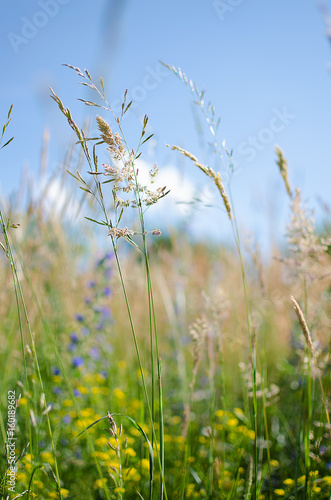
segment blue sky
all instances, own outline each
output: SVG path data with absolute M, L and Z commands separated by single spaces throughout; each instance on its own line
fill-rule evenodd
M 253 229 L 260 235 L 285 229 L 287 200 L 275 163 L 274 145 L 278 144 L 284 151 L 289 163 L 291 183 L 301 187 L 303 195 L 316 210 L 317 219 L 322 216 L 317 197 L 330 202 L 330 168 L 331 74 L 329 70 L 331 50 L 322 13 L 316 1 L 260 0 L 170 0 L 166 2 L 123 0 L 98 0 L 94 3 L 81 0 L 18 0 L 14 3 L 2 0 L 0 21 L 1 55 L 3 74 L 0 84 L 0 111 L 4 121 L 9 105 L 14 104 L 13 118 L 9 134 L 15 135 L 15 141 L 1 152 L 0 191 L 6 195 L 18 188 L 23 167 L 28 165 L 31 173 L 38 176 L 43 129 L 48 126 L 50 134 L 49 168 L 51 172 L 62 161 L 71 137 L 70 131 L 49 95 L 48 86 L 52 87 L 72 111 L 77 121 L 82 124 L 85 116 L 93 111 L 76 101 L 76 97 L 92 98 L 84 87 L 78 86 L 75 74 L 60 64 L 67 63 L 87 69 L 97 78 L 103 75 L 109 100 L 114 106 L 126 88 L 136 103 L 135 111 L 124 123 L 130 140 L 135 144 L 140 127 L 138 118 L 146 113 L 156 140 L 153 149 L 146 150 L 145 160 L 178 168 L 185 181 L 195 183 L 200 191 L 206 190 L 209 181 L 193 170 L 194 166 L 166 148 L 164 144 L 177 144 L 193 152 L 201 162 L 215 165 L 199 137 L 191 94 L 176 78 L 160 67 L 159 60 L 180 68 L 202 89 L 206 89 L 206 100 L 211 99 L 220 118 L 219 139 L 225 138 L 227 147 L 233 148 L 238 170 L 231 183 L 239 220 L 245 230 Z M 205 215 L 196 220 L 195 231 L 222 233 L 227 220 L 223 212 L 205 210 Z M 212 140 L 205 126 L 204 131 L 205 142 Z

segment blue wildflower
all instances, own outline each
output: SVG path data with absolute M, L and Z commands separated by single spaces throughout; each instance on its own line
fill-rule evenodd
M 100 350 L 96 347 L 92 347 L 89 351 L 90 356 L 95 360 L 99 360 L 100 358 Z
M 84 316 L 81 314 L 76 314 L 75 317 L 78 322 L 83 322 L 84 320 Z
M 102 307 L 101 311 L 103 316 L 105 317 L 103 318 L 110 318 L 111 316 L 111 309 L 107 306 L 103 306 L 105 307 Z
M 73 331 L 72 333 L 71 331 L 70 337 L 72 342 L 74 343 L 78 342 L 78 337 L 77 333 Z
M 112 295 L 112 291 L 110 287 L 108 286 L 103 289 L 103 294 L 108 297 L 110 297 Z
M 54 375 L 60 375 L 61 373 L 60 369 L 57 367 L 53 367 L 52 372 Z
M 82 357 L 76 356 L 72 358 L 72 363 L 74 367 L 79 367 L 83 365 L 84 363 L 84 361 Z

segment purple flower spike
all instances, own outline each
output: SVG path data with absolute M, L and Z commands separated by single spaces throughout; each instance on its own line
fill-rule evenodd
M 111 316 L 111 309 L 107 306 L 103 306 L 105 307 L 102 307 L 101 311 L 105 319 L 106 318 L 110 318 Z
M 105 274 L 106 278 L 110 279 L 112 276 L 112 270 L 109 268 L 108 267 L 105 271 Z
M 74 352 L 77 348 L 77 345 L 74 343 L 70 343 L 68 347 L 68 351 L 70 352 Z
M 110 297 L 112 295 L 112 291 L 110 287 L 106 286 L 108 287 L 106 287 L 103 289 L 103 293 L 105 296 Z
M 78 336 L 76 332 L 71 332 L 70 337 L 72 342 L 74 343 L 78 342 Z
M 99 360 L 100 358 L 100 350 L 96 347 L 92 347 L 89 351 L 90 356 L 95 360 Z
M 79 367 L 83 365 L 84 363 L 84 361 L 82 357 L 80 357 L 76 356 L 78 357 L 73 357 L 72 359 L 72 363 L 74 367 Z

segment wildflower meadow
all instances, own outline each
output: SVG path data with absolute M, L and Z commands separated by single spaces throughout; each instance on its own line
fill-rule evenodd
M 158 500 L 211 499 L 331 499 L 330 387 L 331 267 L 330 221 L 326 210 L 324 225 L 316 225 L 312 211 L 291 179 L 291 165 L 287 163 L 286 152 L 275 144 L 273 163 L 274 177 L 281 176 L 290 211 L 286 232 L 286 247 L 271 241 L 270 257 L 262 254 L 258 244 L 244 237 L 236 216 L 236 204 L 231 181 L 235 168 L 232 150 L 218 140 L 218 115 L 212 104 L 207 102 L 203 91 L 178 68 L 162 64 L 172 79 L 187 89 L 209 135 L 213 157 L 219 159 L 219 170 L 181 144 L 167 144 L 168 152 L 206 180 L 216 192 L 220 216 L 213 224 L 228 227 L 233 238 L 226 244 L 210 239 L 195 242 L 185 230 L 174 226 L 170 233 L 150 223 L 149 214 L 169 196 L 169 188 L 159 183 L 159 169 L 156 163 L 144 179 L 139 165 L 153 136 L 146 114 L 134 140 L 125 132 L 133 109 L 125 88 L 119 114 L 109 103 L 102 79 L 71 65 L 62 71 L 71 71 L 73 86 L 77 81 L 89 90 L 90 100 L 82 99 L 79 86 L 77 92 L 82 105 L 94 109 L 93 123 L 79 124 L 55 87 L 50 89 L 50 101 L 62 118 L 65 131 L 74 135 L 74 145 L 68 145 L 65 168 L 57 175 L 66 200 L 56 213 L 47 206 L 49 185 L 45 182 L 37 198 L 32 198 L 24 185 L 15 198 L 0 200 L 0 295 L 1 331 L 0 335 L 1 405 L 1 499 Z M 12 148 L 11 122 L 16 120 L 15 106 L 3 118 L 1 147 Z M 75 225 L 68 222 L 68 213 L 75 212 Z

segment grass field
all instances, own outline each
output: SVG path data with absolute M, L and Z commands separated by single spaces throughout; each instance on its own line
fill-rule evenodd
M 131 111 L 124 94 L 121 117 L 113 116 L 104 94 L 102 79 L 96 86 L 88 73 L 72 68 L 96 95 L 96 103 L 84 101 L 89 107 L 98 105 L 94 128 L 98 128 L 98 137 L 89 138 L 53 90 L 52 97 L 75 134 L 81 154 L 77 169 L 72 168 L 68 153 L 68 173 L 60 174 L 64 192 L 80 192 L 75 226 L 67 223 L 71 194 L 60 212 L 53 213 L 47 204 L 47 184 L 36 200 L 23 188 L 23 205 L 18 197 L 10 202 L 1 201 L 0 307 L 1 433 L 1 498 L 50 499 L 54 498 L 101 499 L 331 499 L 330 389 L 331 265 L 331 244 L 327 214 L 324 227 L 317 230 L 309 208 L 302 201 L 299 189 L 292 187 L 284 153 L 276 147 L 275 176 L 281 174 L 291 210 L 286 248 L 272 248 L 272 258 L 262 258 L 258 245 L 243 243 L 237 223 L 230 185 L 225 185 L 222 176 L 180 146 L 172 146 L 173 155 L 183 155 L 194 169 L 200 169 L 217 189 L 224 216 L 221 223 L 231 225 L 234 240 L 225 246 L 206 241 L 194 244 L 189 235 L 175 229 L 168 236 L 145 226 L 145 212 L 167 194 L 167 188 L 157 187 L 157 166 L 150 171 L 150 185 L 141 184 L 136 163 L 148 139 L 148 117 L 144 118 L 136 150 L 126 142 L 122 117 Z M 216 155 L 222 153 L 231 174 L 232 153 L 216 143 L 216 114 L 200 92 L 179 70 L 168 68 L 190 89 L 211 131 Z M 4 130 L 2 145 L 10 138 L 10 112 Z

